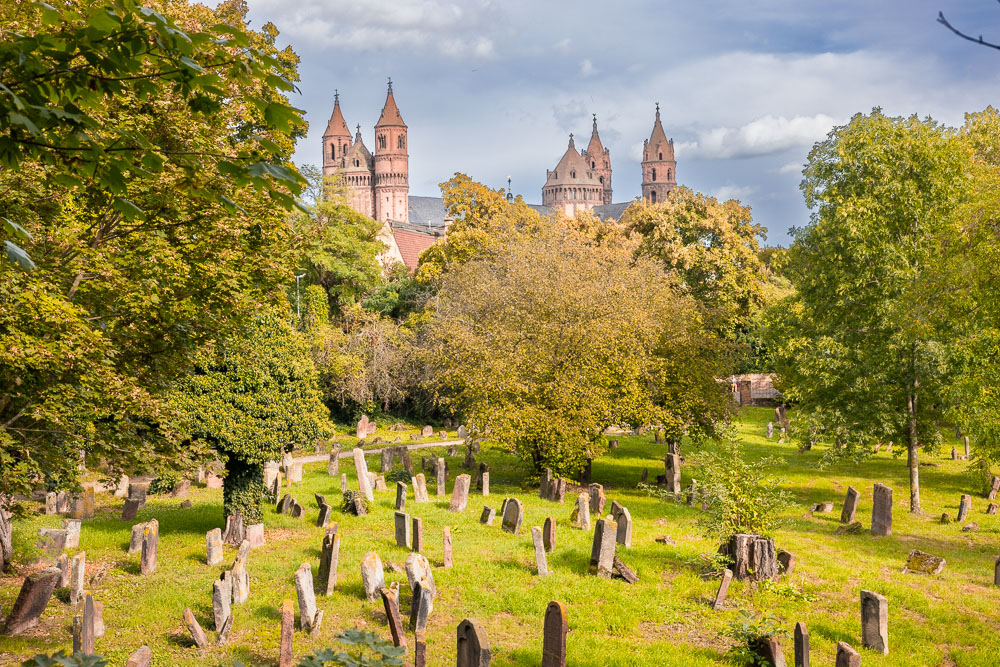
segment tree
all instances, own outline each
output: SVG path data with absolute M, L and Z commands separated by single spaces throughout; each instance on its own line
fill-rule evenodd
M 426 385 L 444 411 L 462 415 L 481 433 L 530 462 L 537 471 L 549 466 L 559 474 L 576 474 L 587 456 L 596 457 L 603 451 L 602 431 L 612 424 L 664 424 L 678 439 L 682 431 L 709 432 L 726 413 L 725 393 L 715 379 L 721 356 L 715 338 L 703 330 L 701 317 L 693 301 L 679 294 L 666 274 L 649 260 L 633 261 L 628 251 L 618 246 L 596 246 L 572 228 L 550 219 L 528 235 L 516 233 L 489 241 L 504 251 L 480 254 L 465 262 L 448 265 L 419 341 Z
M 263 313 L 245 325 L 241 334 L 208 346 L 197 355 L 193 372 L 178 381 L 170 402 L 179 415 L 178 429 L 192 441 L 203 441 L 224 458 L 227 472 L 224 482 L 224 516 L 240 515 L 246 525 L 262 521 L 261 504 L 266 492 L 263 480 L 263 468 L 267 461 L 276 460 L 295 443 L 305 444 L 331 433 L 327 411 L 321 402 L 315 369 L 309 357 L 305 340 L 277 313 Z
M 908 455 L 911 512 L 920 513 L 918 452 L 921 446 L 931 447 L 939 441 L 936 425 L 950 376 L 945 345 L 954 325 L 945 300 L 939 299 L 942 241 L 955 233 L 953 212 L 964 186 L 964 166 L 969 155 L 952 132 L 929 119 L 887 117 L 877 108 L 869 115 L 856 115 L 847 126 L 838 127 L 812 149 L 802 185 L 807 205 L 814 210 L 808 227 L 796 230 L 789 263 L 797 293 L 778 308 L 770 334 L 777 350 L 779 372 L 786 398 L 799 404 L 812 427 L 838 441 L 844 454 L 877 441 L 905 444 Z

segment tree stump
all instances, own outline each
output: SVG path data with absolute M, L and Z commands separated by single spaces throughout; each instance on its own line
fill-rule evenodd
M 752 581 L 756 582 L 776 579 L 778 574 L 778 566 L 777 555 L 773 539 L 754 535 L 738 534 L 732 536 L 727 543 L 720 548 L 720 553 L 730 556 L 734 562 L 732 569 L 735 578 L 741 581 Z

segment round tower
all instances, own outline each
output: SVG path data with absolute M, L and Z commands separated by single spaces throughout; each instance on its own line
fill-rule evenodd
M 602 187 L 602 202 L 606 205 L 612 203 L 612 186 L 611 179 L 612 173 L 609 150 L 603 146 L 598 132 L 596 114 L 593 114 L 593 122 L 592 135 L 587 148 L 583 156 L 596 176 Z
M 408 162 L 407 127 L 402 119 L 394 99 L 391 78 L 388 85 L 387 98 L 380 117 L 375 127 L 374 176 L 374 218 L 379 221 L 408 222 Z
M 596 169 L 590 167 L 590 163 L 575 147 L 573 135 L 569 134 L 569 146 L 554 170 L 547 171 L 547 179 L 542 191 L 543 205 L 559 209 L 569 217 L 604 203 L 604 185 L 599 179 Z
M 339 91 L 335 91 L 335 102 L 332 114 L 323 136 L 323 172 L 324 176 L 332 175 L 345 165 L 344 158 L 351 145 L 351 134 L 343 116 L 339 103 Z
M 665 201 L 668 195 L 676 186 L 676 162 L 674 156 L 673 139 L 668 140 L 663 129 L 660 118 L 659 104 L 657 102 L 654 126 L 650 138 L 644 142 L 644 146 L 642 166 L 642 195 L 644 200 L 650 203 L 657 203 Z

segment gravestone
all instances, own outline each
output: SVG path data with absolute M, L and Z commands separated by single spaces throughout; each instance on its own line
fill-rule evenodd
M 875 483 L 873 491 L 873 508 L 871 530 L 872 535 L 885 536 L 892 535 L 892 489 L 889 487 L 880 483 Z
M 397 481 L 396 486 L 396 490 L 395 511 L 405 511 L 407 491 L 407 485 L 401 481 Z
M 346 492 L 348 490 L 347 477 L 346 473 L 342 473 L 341 476 L 341 490 L 342 492 Z
M 447 481 L 448 474 L 444 458 L 438 457 L 435 462 L 435 468 L 437 488 L 437 497 L 443 497 L 446 495 Z
M 834 503 L 829 501 L 825 501 L 823 502 L 814 504 L 811 508 L 811 512 L 816 513 L 827 513 L 833 511 Z
M 991 500 L 996 500 L 997 494 L 1000 490 L 1000 477 L 995 475 L 991 477 L 990 484 L 990 489 L 987 494 L 987 499 Z
M 460 623 L 457 629 L 457 648 L 456 667 L 490 667 L 492 658 L 491 647 L 486 631 L 476 620 L 467 618 Z
M 606 501 L 606 497 L 603 490 L 603 485 L 596 483 L 589 484 L 590 506 L 590 512 L 599 516 L 603 514 Z
M 519 533 L 524 514 L 523 505 L 517 498 L 510 498 L 507 503 L 502 518 L 502 530 L 517 535 Z
M 325 528 L 328 524 L 332 516 L 333 509 L 331 505 L 324 503 L 320 505 L 319 513 L 316 522 L 317 527 Z
M 337 533 L 326 532 L 322 544 L 318 576 L 318 590 L 321 595 L 331 595 L 335 589 L 337 580 L 337 568 L 339 559 L 340 537 Z
M 809 652 L 809 633 L 805 624 L 801 622 L 797 622 L 794 629 L 794 667 L 810 667 Z
M 292 604 L 292 600 L 285 598 L 283 602 L 281 610 L 281 624 L 280 637 L 279 660 L 279 667 L 292 667 L 293 663 L 293 648 L 294 614 Z
M 542 529 L 539 527 L 532 527 L 531 531 L 536 561 L 537 573 L 540 576 L 547 576 L 549 572 L 547 565 L 545 544 L 544 543 Z
M 946 563 L 946 559 L 918 550 L 912 550 L 908 555 L 905 571 L 909 572 L 932 575 L 939 574 L 943 569 Z
M 480 522 L 485 525 L 492 525 L 495 518 L 496 513 L 495 509 L 485 505 L 481 514 Z
M 54 492 L 47 492 L 45 500 L 45 514 L 48 515 L 57 514 L 57 494 Z
M 276 511 L 280 514 L 288 514 L 294 501 L 294 500 L 289 494 L 285 494 L 277 504 Z
M 835 663 L 835 667 L 861 667 L 861 659 L 860 654 L 849 645 L 842 641 L 838 641 Z
M 264 466 L 264 484 L 266 488 L 271 489 L 275 487 L 275 482 L 279 479 L 281 474 L 280 469 L 280 464 L 276 461 L 267 461 Z
M 66 533 L 65 548 L 70 549 L 79 549 L 81 532 L 81 520 L 77 519 L 63 519 L 62 526 Z
M 452 540 L 450 527 L 443 527 L 443 566 L 445 569 L 449 569 L 453 567 Z
M 994 586 L 1000 587 L 1000 555 L 995 559 L 994 574 Z
M 411 549 L 415 552 L 421 552 L 423 549 L 423 540 L 422 519 L 413 516 L 412 520 L 411 543 Z
M 733 572 L 728 568 L 724 570 L 722 579 L 713 602 L 713 609 L 718 610 L 723 607 L 728 591 L 733 576 Z
M 300 626 L 305 633 L 313 633 L 314 627 L 317 623 L 318 615 L 313 585 L 313 578 L 310 563 L 302 563 L 296 572 L 294 576 L 299 612 Z
M 87 593 L 83 602 L 83 610 L 80 618 L 79 639 L 80 646 L 79 651 L 85 655 L 94 655 L 95 650 L 96 628 L 96 614 L 95 603 L 91 594 Z
M 471 481 L 471 476 L 466 474 L 456 476 L 451 499 L 449 506 L 449 510 L 455 512 L 461 512 L 465 510 L 468 502 L 468 497 Z M 444 461 L 440 458 L 439 461 Z
M 421 431 L 421 437 L 425 437 L 424 438 L 433 436 L 434 431 L 433 427 L 429 425 L 425 425 Z
M 429 616 L 433 609 L 433 587 L 426 576 L 415 583 L 412 589 L 413 595 L 411 606 L 410 624 L 412 629 L 417 632 L 425 632 Z
M 144 526 L 140 562 L 140 568 L 141 574 L 146 575 L 150 574 L 156 569 L 157 563 L 158 539 L 159 535 L 158 528 L 158 520 L 152 519 Z
M 888 602 L 884 596 L 870 591 L 862 590 L 860 594 L 862 635 L 862 644 L 866 647 L 885 655 L 889 654 L 888 641 Z
M 955 461 L 959 460 L 956 447 L 953 446 L 951 449 L 951 460 Z
M 85 519 L 93 518 L 96 509 L 95 492 L 94 487 L 86 487 L 82 494 L 75 495 L 72 499 L 69 510 L 70 518 Z
M 417 475 L 410 478 L 414 489 L 415 502 L 421 503 L 425 502 L 429 502 L 429 497 L 427 493 L 425 477 L 423 473 L 418 473 Z
M 613 558 L 612 576 L 620 578 L 626 582 L 626 583 L 633 584 L 638 582 L 638 575 L 622 561 L 616 556 Z
M 543 499 L 548 499 L 550 496 L 550 487 L 553 481 L 553 474 L 551 468 L 545 468 L 544 472 L 540 480 L 540 486 L 539 497 Z
M 970 458 L 970 440 L 968 435 L 964 435 L 963 438 L 964 450 L 966 459 Z
M 416 631 L 414 634 L 414 667 L 427 667 L 427 656 L 426 633 L 425 631 Z
M 150 667 L 152 662 L 152 651 L 150 647 L 143 645 L 130 655 L 124 667 Z
M 385 586 L 385 578 L 382 563 L 377 554 L 373 552 L 367 552 L 364 557 L 361 564 L 361 569 L 362 581 L 366 597 L 370 601 L 376 600 L 380 597 L 379 590 Z
M 404 567 L 410 589 L 412 591 L 420 580 L 426 581 L 433 597 L 436 597 L 436 587 L 433 576 L 433 572 L 427 558 L 421 554 L 415 553 L 411 553 L 407 557 L 404 563 Z
M 265 543 L 264 530 L 264 523 L 259 523 L 257 524 L 253 524 L 247 527 L 246 532 L 246 538 L 250 543 L 251 548 L 255 548 L 261 546 Z
M 664 483 L 669 493 L 678 494 L 681 492 L 681 475 L 679 454 L 669 454 L 664 458 L 665 468 L 665 472 Z
M 378 475 L 374 481 L 374 491 L 387 491 L 388 489 L 384 475 Z
M 767 439 L 772 439 L 774 434 L 774 422 L 772 421 L 767 423 Z
M 357 424 L 356 429 L 356 437 L 360 439 L 365 438 L 368 434 L 369 418 L 365 415 L 363 415 Z
M 234 617 L 230 614 L 225 621 L 222 626 L 218 631 L 217 641 L 217 645 L 221 646 L 227 644 L 232 628 L 234 620 Z
M 213 582 L 213 588 L 212 599 L 214 626 L 217 632 L 222 629 L 226 621 L 231 615 L 232 591 L 232 581 L 231 577 L 221 577 Z
M 735 534 L 720 551 L 732 558 L 734 564 L 732 569 L 735 577 L 741 581 L 759 581 L 775 579 L 778 573 L 777 557 L 773 539 L 747 534 Z
M 396 511 L 394 514 L 395 539 L 398 547 L 409 548 L 411 544 L 410 525 L 410 518 L 408 514 Z
M 142 504 L 138 499 L 127 498 L 124 502 L 123 508 L 121 516 L 121 520 L 126 521 L 134 520 L 137 515 L 138 510 Z
M 86 552 L 79 552 L 73 556 L 72 561 L 69 586 L 69 597 L 71 605 L 76 605 L 82 597 L 84 592 L 84 585 L 86 561 Z
M 790 575 L 793 572 L 796 561 L 795 556 L 786 550 L 777 550 L 776 557 L 778 564 L 778 570 L 780 574 Z
M 61 575 L 60 571 L 56 566 L 35 572 L 25 578 L 13 606 L 4 623 L 3 634 L 14 636 L 22 633 L 38 624 L 39 617 L 44 612 Z
M 303 507 L 295 500 L 293 499 L 290 509 L 288 513 L 291 518 L 303 518 L 305 511 Z
M 482 496 L 487 498 L 490 494 L 490 474 L 489 470 L 482 473 L 480 480 L 480 487 L 482 491 Z
M 40 562 L 56 563 L 65 546 L 67 535 L 66 531 L 62 529 L 41 528 L 39 531 L 40 540 L 35 545 L 44 551 L 45 557 L 40 560 Z
M 183 620 L 196 646 L 201 649 L 205 648 L 208 644 L 208 640 L 204 631 L 198 622 L 190 608 L 186 608 L 183 613 Z
M 592 478 L 592 459 L 588 457 L 585 462 L 585 464 L 581 471 L 579 476 L 580 478 L 581 485 L 590 483 Z
M 386 473 L 391 471 L 394 459 L 394 449 L 390 447 L 383 447 L 380 456 L 380 473 Z
M 65 554 L 60 554 L 56 567 L 60 570 L 60 577 L 56 588 L 63 588 L 69 586 L 71 575 L 71 568 L 69 556 Z
M 407 643 L 400 613 L 397 595 L 394 589 L 384 587 L 380 589 L 380 593 L 385 611 L 393 644 L 398 647 L 406 647 Z
M 996 515 L 998 511 L 998 504 L 993 502 L 988 504 L 986 511 L 986 514 L 991 515 Z
M 770 637 L 760 640 L 759 647 L 760 653 L 764 660 L 764 664 L 776 667 L 786 667 L 786 663 L 780 642 L 776 637 Z
M 363 451 L 359 448 L 353 449 L 353 457 L 357 474 L 359 489 L 366 498 L 370 501 L 374 501 L 372 486 L 369 476 L 369 473 Z
M 249 555 L 251 547 L 248 540 L 244 540 L 238 549 L 234 563 L 231 569 L 233 600 L 234 604 L 241 604 L 246 602 L 249 596 L 249 577 L 247 568 Z
M 210 471 L 205 475 L 205 484 L 207 489 L 222 489 L 224 485 L 224 479 L 214 472 Z
M 590 562 L 591 569 L 599 578 L 611 579 L 614 562 L 616 541 L 617 524 L 613 521 L 606 519 L 598 519 L 595 525 L 595 529 Z
M 478 470 L 476 476 L 474 480 L 475 487 L 478 491 L 482 489 L 482 478 L 484 473 L 488 474 L 489 470 L 489 466 L 484 462 L 480 462 L 478 465 Z
M 572 522 L 574 526 L 583 530 L 590 530 L 590 498 L 588 493 L 580 493 L 577 498 L 577 502 L 571 517 Z
M 566 637 L 568 630 L 568 623 L 566 609 L 562 603 L 553 601 L 548 604 L 544 620 L 542 658 L 541 667 L 566 667 L 567 663 L 566 642 Z
M 555 522 L 551 517 L 547 517 L 543 526 L 543 543 L 546 551 L 550 552 L 554 551 L 556 541 Z
M 131 531 L 131 537 L 127 553 L 132 554 L 140 552 L 142 547 L 143 536 L 146 524 L 144 523 L 133 524 Z
M 841 516 L 841 523 L 849 524 L 854 522 L 860 496 L 859 492 L 853 487 L 849 485 L 846 495 Z
M 467 427 L 464 425 L 460 425 L 457 430 L 457 437 L 460 439 L 464 439 L 467 437 L 468 433 Z
M 621 507 L 620 511 L 617 515 L 613 514 L 612 517 L 617 524 L 617 528 L 616 539 L 617 543 L 627 548 L 631 547 L 633 523 L 630 513 L 625 507 Z
M 956 520 L 958 522 L 962 522 L 966 519 L 971 508 L 971 496 L 967 494 L 962 494 L 960 500 L 959 508 Z

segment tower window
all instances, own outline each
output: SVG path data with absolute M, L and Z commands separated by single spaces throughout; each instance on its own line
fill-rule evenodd
M 659 152 L 658 155 L 658 159 L 661 160 L 663 159 L 663 155 L 662 152 Z
M 654 167 L 652 170 L 652 181 L 656 181 L 656 170 Z
M 669 168 L 667 171 L 667 180 L 670 181 L 671 179 L 671 171 Z
M 381 150 L 386 148 L 386 140 L 384 135 L 380 135 L 378 138 L 378 146 Z
M 355 167 L 358 167 L 359 165 L 359 160 L 355 159 L 354 164 Z
M 655 204 L 656 202 L 656 191 L 654 190 L 655 191 L 651 191 L 650 196 L 651 194 L 651 202 Z
M 403 136 L 399 136 L 398 139 L 398 148 L 403 150 L 404 146 L 404 140 Z
M 599 176 L 599 181 L 602 185 L 604 182 L 603 176 L 602 175 L 600 178 Z
M 571 178 L 576 178 L 576 174 L 575 170 L 573 171 L 571 171 Z
M 331 144 L 330 147 L 330 157 L 335 159 L 336 155 L 336 148 L 335 144 Z
M 591 162 L 591 167 L 594 168 L 596 168 L 596 162 L 594 161 Z

